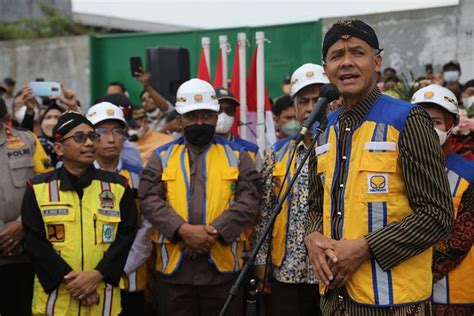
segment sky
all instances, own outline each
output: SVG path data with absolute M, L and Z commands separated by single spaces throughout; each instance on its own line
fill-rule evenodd
M 91 14 L 164 24 L 179 25 L 193 28 L 206 29 L 226 28 L 248 26 L 262 26 L 313 21 L 326 17 L 341 17 L 345 16 L 418 9 L 451 5 L 457 5 L 460 0 L 323 0 L 214 0 L 81 0 L 72 0 L 73 12 Z

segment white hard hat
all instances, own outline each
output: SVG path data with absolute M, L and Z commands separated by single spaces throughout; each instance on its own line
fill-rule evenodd
M 290 95 L 293 97 L 302 89 L 307 86 L 314 84 L 328 84 L 329 81 L 326 75 L 322 66 L 315 64 L 307 63 L 295 70 L 291 77 L 291 88 Z
M 434 104 L 439 106 L 443 108 L 447 111 L 453 114 L 458 120 L 459 116 L 458 103 L 456 96 L 448 89 L 439 85 L 432 84 L 415 92 L 412 98 L 411 102 L 414 104 Z
M 122 110 L 117 106 L 109 102 L 102 102 L 92 106 L 87 112 L 86 117 L 90 122 L 94 125 L 106 120 L 117 120 L 121 122 L 125 125 L 127 124 Z
M 195 78 L 189 80 L 185 82 L 178 88 L 176 100 L 176 111 L 180 114 L 184 114 L 192 111 L 201 110 L 209 110 L 217 112 L 219 111 L 220 107 L 219 103 L 217 99 L 215 91 L 212 85 L 206 81 L 199 79 Z

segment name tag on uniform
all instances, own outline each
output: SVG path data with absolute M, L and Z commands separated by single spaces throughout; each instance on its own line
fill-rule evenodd
M 114 228 L 114 225 L 112 224 L 103 224 L 102 231 L 102 241 L 105 243 L 112 243 L 114 240 L 113 232 Z
M 379 174 L 368 174 L 368 193 L 371 194 L 379 194 L 388 193 L 388 174 L 385 173 L 381 174 L 383 173 Z
M 115 216 L 119 217 L 120 215 L 120 211 L 112 210 L 100 209 L 98 210 L 99 214 L 106 216 Z
M 47 209 L 43 210 L 43 214 L 44 216 L 59 215 L 68 215 L 68 209 L 66 208 L 62 208 L 64 209 Z

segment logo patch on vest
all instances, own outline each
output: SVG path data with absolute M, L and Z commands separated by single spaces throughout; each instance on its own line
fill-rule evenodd
M 47 225 L 47 227 L 48 241 L 53 242 L 64 242 L 65 240 L 65 235 L 64 224 L 50 224 L 52 225 Z
M 373 194 L 389 193 L 388 192 L 388 174 L 369 174 L 368 177 L 368 193 Z
M 120 215 L 120 211 L 112 210 L 99 209 L 99 211 L 98 209 L 99 214 L 107 216 L 115 216 L 119 217 Z
M 101 202 L 101 208 L 106 208 L 113 209 L 114 207 L 114 202 L 115 198 L 114 194 L 110 191 L 104 191 L 100 193 L 99 198 Z
M 113 233 L 114 225 L 112 224 L 103 224 L 102 231 L 102 241 L 105 243 L 112 243 L 114 240 Z

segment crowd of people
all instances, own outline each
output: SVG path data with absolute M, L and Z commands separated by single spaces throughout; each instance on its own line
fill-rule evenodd
M 382 69 L 382 49 L 373 27 L 358 19 L 337 22 L 326 32 L 322 48 L 323 64 L 303 64 L 283 79 L 282 94 L 271 105 L 278 141 L 266 150 L 231 133 L 240 102 L 229 90 L 198 79 L 189 79 L 178 88 L 174 105 L 151 86 L 149 72 L 136 72 L 137 84 L 142 85 L 141 106 L 134 107 L 123 84 L 115 80 L 90 107 L 82 106 L 76 93 L 63 85 L 60 97 L 37 97 L 29 84 L 15 94 L 15 80 L 7 77 L 0 89 L 0 139 L 2 186 L 0 193 L 0 315 L 218 315 L 248 256 L 271 223 L 271 229 L 257 253 L 249 278 L 255 278 L 259 295 L 257 315 L 474 315 L 474 161 L 474 79 L 460 84 L 461 65 L 451 60 L 437 73 L 429 66 L 425 74 L 409 82 L 393 68 Z M 327 106 L 325 118 L 299 140 L 296 136 L 332 83 L 341 95 Z M 225 315 L 245 315 L 247 292 L 239 287 Z M 273 225 L 271 219 L 283 191 L 290 190 Z M 317 140 L 315 148 L 310 148 L 313 137 Z

